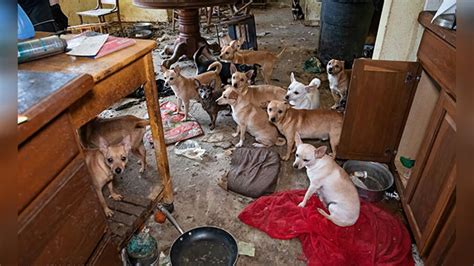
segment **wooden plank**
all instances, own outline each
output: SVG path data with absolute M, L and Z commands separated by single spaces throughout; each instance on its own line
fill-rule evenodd
M 422 11 L 419 15 L 418 20 L 426 29 L 434 33 L 455 48 L 456 48 L 456 31 L 443 28 L 435 24 L 432 24 L 431 21 L 434 15 L 434 11 Z
M 147 208 L 150 206 L 151 202 L 151 200 L 147 198 L 141 197 L 134 195 L 130 194 L 128 195 L 124 195 L 123 201 L 129 203 L 146 208 Z
M 121 201 L 107 200 L 107 205 L 113 210 L 128 214 L 133 215 L 137 217 L 140 217 L 145 210 L 145 208 L 141 206 L 136 206 L 136 205 Z
M 125 225 L 125 224 L 113 221 L 109 221 L 108 225 L 111 232 L 112 233 L 120 237 L 120 239 L 123 239 L 132 233 L 132 227 Z

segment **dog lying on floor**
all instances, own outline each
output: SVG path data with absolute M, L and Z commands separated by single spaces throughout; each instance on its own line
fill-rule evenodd
M 206 46 L 202 46 L 194 53 L 193 57 L 197 71 L 196 75 L 198 75 L 211 70 L 210 65 L 217 61 L 208 59 L 206 60 L 201 59 L 201 54 L 204 49 L 206 49 Z M 232 74 L 230 69 L 231 63 L 227 62 L 223 62 L 219 61 L 222 65 L 222 69 L 219 75 L 220 75 L 221 81 L 223 85 L 230 85 L 231 83 L 230 81 Z M 255 80 L 258 72 L 259 65 L 255 64 L 251 65 L 243 64 L 235 64 L 238 71 L 245 72 L 251 70 L 255 71 L 250 79 L 250 84 L 255 84 Z
M 209 66 L 209 68 L 216 68 L 216 70 L 203 73 L 193 77 L 187 77 L 181 74 L 181 70 L 179 66 L 174 67 L 174 69 L 168 69 L 162 65 L 161 70 L 163 73 L 166 84 L 167 85 L 171 86 L 177 98 L 177 113 L 180 113 L 181 109 L 181 105 L 184 104 L 184 114 L 183 121 L 186 121 L 188 115 L 190 99 L 199 100 L 199 93 L 198 95 L 196 84 L 194 80 L 198 80 L 202 84 L 209 84 L 213 80 L 215 80 L 217 89 L 221 87 L 221 80 L 219 74 L 222 68 L 221 62 L 216 61 Z
M 295 109 L 316 109 L 320 107 L 320 96 L 319 87 L 321 82 L 318 78 L 314 78 L 309 85 L 305 85 L 302 83 L 297 81 L 294 76 L 293 71 L 290 76 L 291 83 L 288 88 L 285 98 Z
M 243 64 L 257 64 L 261 66 L 262 73 L 265 84 L 270 84 L 271 77 L 276 63 L 287 48 L 283 48 L 281 52 L 277 54 L 267 51 L 246 51 L 244 52 L 239 50 L 239 45 L 242 40 L 233 40 L 230 45 L 223 47 L 220 56 L 221 59 L 230 61 L 234 63 Z
M 328 77 L 330 89 L 335 103 L 330 109 L 335 109 L 344 108 L 347 100 L 347 96 L 349 83 L 347 72 L 346 74 L 344 66 L 344 61 L 337 60 L 332 58 L 328 63 L 326 68 L 327 70 Z
M 300 169 L 305 167 L 310 184 L 302 202 L 297 206 L 304 207 L 312 194 L 317 193 L 321 201 L 329 211 L 329 214 L 322 209 L 318 208 L 319 213 L 335 224 L 342 227 L 350 226 L 356 223 L 359 216 L 360 206 L 360 201 L 357 191 L 348 174 L 336 163 L 334 159 L 326 154 L 327 146 L 321 146 L 317 148 L 311 145 L 303 143 L 298 133 L 295 138 L 297 147 L 296 156 L 293 167 Z
M 279 136 L 277 129 L 273 125 L 269 123 L 266 117 L 265 111 L 245 99 L 240 92 L 231 87 L 229 87 L 223 92 L 221 97 L 217 101 L 219 105 L 228 104 L 232 107 L 232 116 L 237 125 L 237 131 L 231 136 L 236 137 L 240 135 L 240 139 L 236 147 L 241 147 L 245 139 L 245 133 L 248 131 L 251 135 L 255 137 L 256 142 L 252 144 L 255 147 L 269 147 L 275 145 L 281 146 L 285 144 L 285 140 Z
M 287 102 L 283 101 L 273 100 L 268 104 L 267 109 L 268 118 L 278 129 L 285 137 L 287 142 L 287 151 L 285 156 L 282 156 L 282 160 L 287 160 L 289 159 L 294 148 L 296 133 L 298 132 L 302 138 L 317 139 L 324 139 L 329 137 L 331 147 L 334 159 L 336 156 L 336 148 L 339 143 L 342 127 L 343 118 L 341 113 L 331 110 L 316 109 L 312 110 L 302 109 L 300 110 L 292 108 Z
M 99 145 L 99 149 L 85 149 L 84 153 L 85 155 L 85 160 L 92 177 L 92 182 L 104 212 L 107 217 L 111 217 L 114 213 L 107 205 L 102 192 L 102 189 L 107 183 L 111 198 L 117 201 L 123 200 L 123 196 L 116 192 L 113 186 L 113 179 L 115 175 L 123 172 L 128 161 L 128 156 L 131 149 L 131 140 L 130 135 L 127 135 L 120 143 L 111 145 L 101 136 L 98 137 Z
M 237 71 L 236 67 L 232 63 L 231 67 L 232 77 L 232 87 L 240 92 L 244 99 L 259 107 L 266 108 L 269 101 L 274 100 L 283 100 L 286 94 L 286 90 L 280 87 L 272 85 L 253 85 L 249 86 L 248 81 L 253 74 L 252 70 L 245 72 L 245 73 Z

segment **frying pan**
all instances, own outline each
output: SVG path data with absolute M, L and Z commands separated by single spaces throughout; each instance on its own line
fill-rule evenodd
M 230 233 L 220 228 L 208 226 L 202 227 L 197 227 L 186 232 L 184 232 L 172 215 L 163 206 L 158 205 L 159 210 L 163 212 L 181 235 L 176 239 L 172 245 L 170 253 L 170 258 L 172 266 L 182 266 L 191 265 L 195 266 L 214 265 L 235 265 L 238 257 L 238 249 L 236 240 Z

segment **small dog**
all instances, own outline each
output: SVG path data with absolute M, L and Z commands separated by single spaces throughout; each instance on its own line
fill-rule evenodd
M 348 85 L 349 85 L 347 73 L 345 72 L 344 65 L 344 61 L 337 60 L 332 58 L 327 65 L 327 70 L 330 89 L 335 102 L 335 104 L 330 108 L 333 109 L 344 108 L 347 99 Z
M 287 143 L 287 150 L 286 155 L 282 157 L 282 160 L 288 160 L 294 148 L 295 138 L 297 132 L 304 138 L 324 139 L 329 136 L 330 143 L 334 159 L 336 156 L 336 149 L 340 139 L 343 119 L 342 114 L 332 110 L 315 109 L 311 110 L 303 109 L 299 110 L 292 108 L 286 101 L 281 101 L 273 100 L 268 104 L 267 111 L 269 121 L 276 125 L 279 131 L 285 136 Z
M 144 135 L 146 131 L 146 126 L 149 126 L 149 121 L 132 115 L 127 115 L 113 118 L 96 118 L 85 125 L 79 130 L 80 139 L 83 146 L 90 149 L 99 148 L 101 143 L 99 139 L 103 138 L 108 144 L 114 145 L 121 142 L 125 137 L 129 136 L 130 138 L 131 150 L 138 158 L 141 165 L 140 174 L 144 172 L 146 168 L 146 152 L 143 140 Z
M 201 58 L 202 51 L 207 47 L 202 45 L 195 53 L 193 57 L 197 71 L 196 76 L 203 73 L 209 71 L 211 63 L 213 63 L 217 61 L 208 59 L 203 61 Z M 230 70 L 231 63 L 227 62 L 223 62 L 219 61 L 222 65 L 222 69 L 219 75 L 221 79 L 223 85 L 230 85 L 231 83 L 230 81 L 232 74 Z M 245 72 L 253 69 L 254 73 L 250 80 L 250 84 L 255 84 L 256 74 L 260 65 L 255 64 L 251 65 L 243 64 L 236 64 L 236 68 L 240 71 Z
M 334 159 L 326 154 L 327 147 L 323 146 L 316 148 L 313 146 L 302 142 L 299 134 L 296 134 L 296 146 L 297 144 L 296 156 L 293 167 L 300 169 L 305 167 L 310 184 L 302 202 L 297 205 L 304 208 L 312 194 L 317 193 L 321 201 L 328 210 L 330 214 L 319 208 L 318 209 L 319 213 L 338 226 L 344 227 L 354 225 L 358 219 L 360 210 L 360 201 L 357 191 L 348 174 L 336 163 Z
M 194 80 L 197 79 L 202 84 L 209 84 L 213 80 L 215 80 L 217 89 L 221 87 L 221 80 L 219 75 L 222 68 L 221 63 L 216 61 L 209 66 L 209 68 L 216 68 L 216 70 L 203 73 L 199 75 L 192 77 L 186 77 L 181 74 L 181 70 L 179 66 L 174 67 L 174 69 L 168 69 L 162 65 L 161 70 L 164 76 L 165 84 L 170 86 L 174 92 L 177 98 L 177 113 L 180 113 L 181 109 L 181 105 L 184 104 L 184 114 L 183 121 L 187 121 L 190 99 L 199 100 L 199 96 L 196 85 Z
M 286 93 L 285 99 L 296 109 L 316 109 L 320 107 L 320 96 L 319 87 L 321 82 L 318 78 L 314 78 L 307 86 L 302 83 L 297 81 L 294 76 L 293 71 L 290 76 L 291 82 L 288 88 L 287 95 Z
M 222 48 L 220 56 L 221 59 L 230 61 L 234 63 L 243 64 L 256 64 L 261 65 L 262 73 L 265 84 L 270 84 L 270 80 L 272 75 L 273 69 L 276 63 L 286 49 L 287 48 L 283 48 L 279 54 L 275 54 L 268 51 L 248 51 L 244 52 L 239 50 L 239 44 L 241 43 L 240 39 L 235 41 L 231 42 L 231 44 Z
M 292 12 L 293 18 L 295 21 L 298 20 L 304 20 L 304 15 L 303 10 L 300 4 L 300 1 L 298 0 L 292 0 Z
M 216 100 L 222 95 L 222 91 L 216 88 L 214 79 L 211 81 L 209 85 L 203 85 L 197 80 L 195 80 L 195 83 L 198 88 L 198 92 L 200 97 L 200 102 L 203 108 L 208 114 L 212 123 L 208 125 L 212 131 L 215 127 L 216 121 L 219 111 L 228 109 L 227 106 L 217 104 Z
M 236 137 L 240 135 L 240 139 L 236 146 L 237 147 L 241 147 L 245 139 L 245 134 L 247 130 L 251 135 L 255 137 L 256 142 L 252 144 L 255 147 L 269 147 L 275 145 L 281 146 L 285 144 L 285 140 L 279 136 L 277 129 L 273 125 L 269 123 L 266 117 L 265 111 L 243 98 L 240 92 L 229 86 L 222 94 L 222 96 L 216 101 L 220 105 L 229 104 L 232 109 L 232 116 L 237 125 L 237 131 L 231 136 Z
M 237 69 L 232 63 L 231 67 L 232 77 L 232 87 L 240 92 L 243 97 L 246 101 L 250 102 L 255 105 L 266 109 L 268 102 L 272 100 L 283 100 L 286 94 L 286 90 L 280 87 L 271 85 L 258 85 L 248 86 L 248 80 L 253 76 L 253 71 L 251 70 L 244 73 L 237 71 Z
M 113 179 L 115 175 L 123 172 L 128 161 L 128 155 L 131 148 L 131 138 L 128 134 L 119 144 L 111 145 L 103 138 L 100 136 L 98 137 L 99 145 L 99 149 L 87 149 L 84 151 L 86 163 L 92 176 L 93 185 L 106 216 L 110 218 L 113 214 L 113 212 L 107 205 L 102 192 L 102 188 L 107 184 L 110 192 L 110 197 L 117 201 L 123 200 L 123 196 L 116 192 L 113 186 Z

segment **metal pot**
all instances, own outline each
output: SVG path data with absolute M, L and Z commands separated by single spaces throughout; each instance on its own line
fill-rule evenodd
M 376 162 L 358 161 L 350 160 L 344 163 L 343 167 L 350 176 L 359 194 L 360 198 L 370 202 L 376 202 L 381 200 L 384 198 L 385 192 L 388 189 L 394 184 L 394 178 L 387 166 Z
M 153 25 L 152 23 L 146 22 L 142 22 L 140 23 L 136 23 L 135 22 L 134 27 L 136 31 L 145 30 L 151 30 L 151 29 Z

